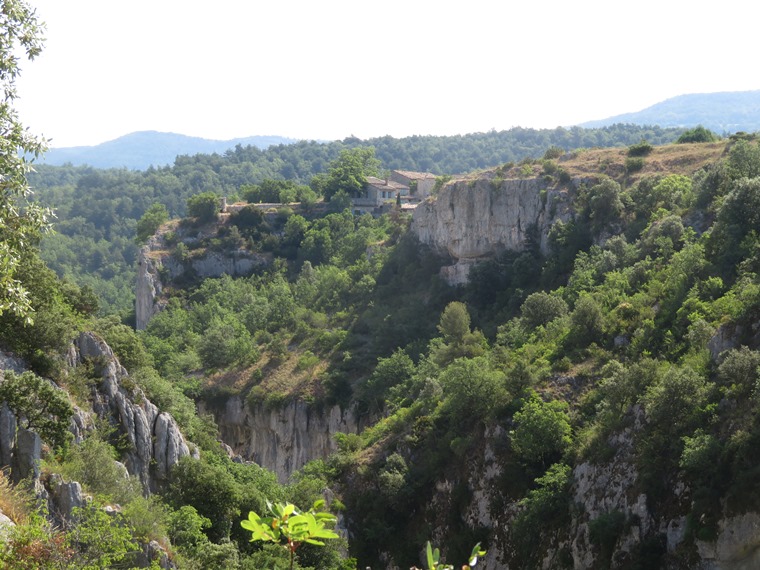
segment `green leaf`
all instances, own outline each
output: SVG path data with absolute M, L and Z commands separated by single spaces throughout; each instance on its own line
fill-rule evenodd
M 473 548 L 469 560 L 469 566 L 474 567 L 477 563 L 479 557 L 485 557 L 486 551 L 480 549 L 480 543 L 477 543 Z
M 435 570 L 435 565 L 436 561 L 434 560 L 432 547 L 430 541 L 428 541 L 426 547 L 426 554 L 428 570 Z
M 324 506 L 325 505 L 325 501 L 324 499 L 320 499 L 316 501 L 315 501 L 313 505 L 311 510 L 316 512 L 321 510 Z

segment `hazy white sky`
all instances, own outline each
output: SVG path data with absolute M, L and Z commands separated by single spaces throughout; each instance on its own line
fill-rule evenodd
M 27 127 L 51 140 L 54 147 L 97 144 L 138 130 L 158 130 L 216 139 L 261 135 L 330 140 L 357 137 L 460 134 L 522 127 L 551 128 L 638 110 L 679 94 L 758 89 L 756 23 L 760 8 L 745 0 L 725 0 L 719 3 L 675 0 L 636 0 L 628 3 L 609 0 L 382 0 L 27 0 L 47 24 L 45 51 L 34 62 L 24 62 L 17 106 Z

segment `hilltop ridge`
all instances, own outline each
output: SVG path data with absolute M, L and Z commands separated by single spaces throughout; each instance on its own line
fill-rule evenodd
M 254 136 L 224 140 L 214 140 L 174 133 L 153 131 L 137 131 L 96 145 L 67 147 L 54 147 L 37 160 L 41 164 L 59 166 L 70 164 L 76 166 L 85 165 L 97 168 L 125 168 L 135 170 L 144 170 L 151 166 L 160 167 L 173 164 L 178 155 L 188 155 L 222 153 L 237 146 L 253 146 L 264 150 L 273 145 L 294 143 L 297 139 L 275 136 Z

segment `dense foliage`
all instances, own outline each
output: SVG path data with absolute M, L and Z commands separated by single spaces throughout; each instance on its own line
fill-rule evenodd
M 46 225 L 47 212 L 35 204 L 27 201 L 30 191 L 26 176 L 30 169 L 30 164 L 44 149 L 44 142 L 31 135 L 21 124 L 13 104 L 17 96 L 15 82 L 20 70 L 21 54 L 30 61 L 40 54 L 42 44 L 41 30 L 34 10 L 26 3 L 16 0 L 7 0 L 0 11 L 0 28 L 3 32 L 0 44 L 0 90 L 2 97 L 0 108 L 0 201 L 0 315 L 6 312 L 29 319 L 33 310 L 22 282 L 17 276 L 23 252 Z

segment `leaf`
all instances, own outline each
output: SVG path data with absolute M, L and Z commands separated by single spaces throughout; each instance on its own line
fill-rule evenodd
M 428 541 L 426 547 L 426 554 L 428 570 L 435 570 L 435 560 L 434 562 L 432 547 L 430 541 Z
M 477 563 L 479 557 L 485 557 L 486 551 L 480 549 L 480 543 L 477 543 L 473 548 L 469 560 L 469 566 L 474 567 Z

